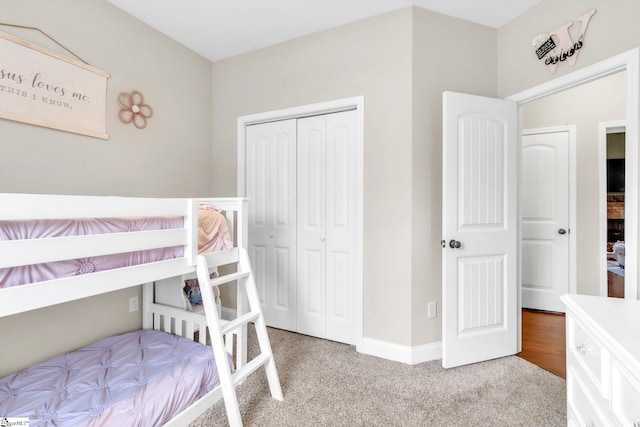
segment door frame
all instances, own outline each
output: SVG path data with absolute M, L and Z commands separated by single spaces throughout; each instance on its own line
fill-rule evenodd
M 629 264 L 631 268 L 625 269 L 625 298 L 637 300 L 638 296 L 638 177 L 637 169 L 639 164 L 638 149 L 638 126 L 640 110 L 640 93 L 639 68 L 640 48 L 635 48 L 625 52 L 523 91 L 505 98 L 518 102 L 518 118 L 519 136 L 518 149 L 521 150 L 522 142 L 522 105 L 529 102 L 626 70 L 626 140 L 631 143 L 626 144 L 625 155 L 634 167 L 625 168 L 625 183 L 630 185 L 625 195 L 625 249 L 626 257 L 631 260 Z M 518 281 L 520 288 L 521 276 Z M 518 304 L 521 308 L 521 299 Z M 634 218 L 633 222 L 628 218 Z M 518 273 L 520 277 L 521 268 Z
M 600 296 L 606 297 L 608 294 L 607 262 L 606 258 L 607 228 L 607 188 L 606 184 L 607 180 L 607 137 L 608 133 L 626 132 L 626 122 L 622 120 L 615 121 L 599 122 L 599 136 L 598 159 L 599 165 L 598 169 L 599 183 L 598 195 L 599 205 L 599 252 L 601 263 L 599 269 L 600 287 Z M 626 294 L 626 279 L 625 281 L 625 296 Z
M 364 96 L 358 96 L 324 102 L 253 114 L 238 117 L 237 122 L 237 197 L 244 197 L 246 193 L 246 129 L 249 125 L 309 116 L 340 112 L 350 110 L 356 110 L 356 192 L 357 196 L 356 205 L 356 250 L 355 317 L 355 340 L 356 350 L 360 352 L 363 347 L 363 317 L 364 313 L 363 270 L 363 227 L 364 209 L 363 205 L 364 197 L 364 170 L 363 166 L 364 152 Z
M 569 284 L 568 289 L 569 293 L 577 293 L 577 287 L 576 279 L 577 271 L 577 263 L 576 252 L 577 244 L 576 233 L 572 231 L 577 229 L 577 202 L 576 198 L 577 186 L 576 163 L 576 125 L 566 125 L 562 126 L 557 126 L 527 129 L 523 129 L 519 136 L 521 139 L 523 135 L 565 132 L 568 132 L 568 154 L 569 218 L 569 222 L 568 226 L 569 230 L 568 242 L 569 260 Z M 522 235 L 520 232 L 519 237 L 519 248 L 521 248 L 522 242 Z M 522 205 L 520 205 L 519 213 L 522 214 Z M 519 202 L 523 202 L 522 196 Z M 523 150 L 521 145 L 520 150 Z

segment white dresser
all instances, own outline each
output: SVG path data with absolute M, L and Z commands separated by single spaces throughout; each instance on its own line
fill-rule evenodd
M 567 345 L 567 392 L 568 426 L 625 426 L 640 427 L 640 301 L 632 301 L 615 298 L 609 298 L 581 295 L 566 295 L 561 298 L 566 307 Z

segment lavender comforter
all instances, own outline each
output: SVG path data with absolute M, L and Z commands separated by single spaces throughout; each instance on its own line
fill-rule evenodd
M 122 233 L 134 231 L 183 228 L 183 217 L 157 217 L 155 218 L 133 218 L 66 220 L 4 221 L 0 221 L 0 240 L 40 239 L 40 238 L 97 234 Z M 0 269 L 0 289 L 25 284 L 113 269 L 171 259 L 183 256 L 183 247 L 169 247 L 167 248 L 70 260 Z M 206 252 L 229 249 L 233 246 L 225 217 L 211 206 L 204 204 L 199 207 L 199 252 Z
M 142 330 L 106 338 L 79 350 L 62 355 L 0 380 L 0 413 L 4 417 L 29 417 L 31 426 L 55 425 L 60 426 L 158 426 L 166 422 L 220 383 L 212 348 L 156 330 Z

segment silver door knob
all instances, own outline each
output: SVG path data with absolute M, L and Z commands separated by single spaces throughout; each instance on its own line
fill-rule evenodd
M 558 231 L 559 234 L 563 235 L 567 233 L 568 232 L 564 229 L 562 228 L 561 227 Z
M 456 240 L 452 239 L 449 243 L 450 248 L 455 249 L 460 248 L 462 243 Z
M 272 233 L 270 233 L 269 237 L 272 238 L 274 237 L 274 234 Z

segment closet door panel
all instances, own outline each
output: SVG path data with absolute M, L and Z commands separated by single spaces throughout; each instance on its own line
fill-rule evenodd
M 268 227 L 268 210 L 269 206 L 268 199 L 268 175 L 270 171 L 269 164 L 269 141 L 270 137 L 269 126 L 260 125 L 248 126 L 246 132 L 247 143 L 246 144 L 246 160 L 247 166 L 246 189 L 247 197 L 251 197 L 251 202 L 249 205 L 249 224 L 250 230 L 254 236 L 258 229 L 264 229 Z
M 268 254 L 270 241 L 269 236 L 269 216 L 268 212 L 269 206 L 268 193 L 269 155 L 270 125 L 253 125 L 246 128 L 246 195 L 250 200 L 248 207 L 248 251 L 251 261 L 256 283 L 265 314 L 268 312 L 267 299 L 267 290 L 270 281 L 268 263 Z
M 300 255 L 301 260 L 299 266 L 299 272 L 302 271 L 302 275 L 299 278 L 300 287 L 298 293 L 298 319 L 297 332 L 317 337 L 324 338 L 326 333 L 325 328 L 325 267 L 324 251 L 308 249 L 304 249 Z
M 249 199 L 249 252 L 267 325 L 284 329 L 295 330 L 296 326 L 296 213 L 295 181 L 296 137 L 296 120 L 249 125 L 246 130 L 246 194 Z
M 284 230 L 289 234 L 292 227 L 295 233 L 296 213 L 296 124 L 294 119 L 282 122 L 275 122 L 271 124 L 274 128 L 274 136 L 271 164 L 273 165 L 271 177 L 273 199 L 273 227 Z
M 356 144 L 355 125 L 357 120 L 356 111 L 351 111 L 257 125 L 247 126 L 247 195 L 250 199 L 250 251 L 267 325 L 351 344 L 355 343 L 355 283 L 357 275 L 354 266 L 356 259 Z
M 298 120 L 297 162 L 298 208 L 298 229 L 297 244 L 299 256 L 298 265 L 298 332 L 325 338 L 325 303 L 326 257 L 325 248 L 326 244 L 325 223 L 326 189 L 326 116 L 317 116 Z
M 267 283 L 268 285 L 268 251 L 266 246 L 254 244 L 250 246 L 249 254 L 256 284 L 261 304 L 264 311 L 267 303 L 266 298 L 268 294 Z
M 296 225 L 296 119 L 281 121 L 269 123 L 272 128 L 271 139 L 271 157 L 270 161 L 271 169 L 269 177 L 270 186 L 270 210 L 271 216 L 269 237 L 272 247 L 270 251 L 270 266 L 271 278 L 269 289 L 268 303 L 270 310 L 267 324 L 274 327 L 290 330 L 296 329 Z
M 285 120 L 283 121 L 270 123 L 271 131 L 270 159 L 271 171 L 269 178 L 270 185 L 269 194 L 270 207 L 269 238 L 271 245 L 269 265 L 270 269 L 270 276 L 268 300 L 269 312 L 268 324 L 277 328 L 295 330 L 296 324 L 296 187 L 296 120 Z
M 355 110 L 327 115 L 326 155 L 327 161 L 326 220 L 327 281 L 326 282 L 326 338 L 333 340 L 351 344 L 355 343 L 355 289 L 356 275 L 355 266 L 356 230 L 356 171 L 354 166 L 356 157 L 356 137 L 355 132 L 356 114 Z
M 327 338 L 338 341 L 346 342 L 347 337 L 342 337 L 343 334 L 347 332 L 347 326 L 350 319 L 350 302 L 348 293 L 349 285 L 348 281 L 349 273 L 350 254 L 345 252 L 331 251 L 327 253 L 326 310 Z

